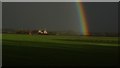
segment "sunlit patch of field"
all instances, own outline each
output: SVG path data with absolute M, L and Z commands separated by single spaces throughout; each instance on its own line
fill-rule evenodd
M 64 36 L 46 35 L 29 35 L 11 34 L 4 34 L 2 35 L 3 47 L 3 64 L 6 65 L 28 65 L 28 66 L 32 65 L 47 66 L 51 65 L 56 66 L 93 66 L 117 66 L 118 62 L 118 49 L 119 45 L 118 42 L 118 38 L 116 37 L 95 37 L 89 36 L 91 37 L 79 36 Z

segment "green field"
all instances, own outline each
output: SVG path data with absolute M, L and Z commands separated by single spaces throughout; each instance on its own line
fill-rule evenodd
M 75 36 L 61 36 L 43 35 L 35 35 L 9 34 L 3 34 L 2 36 L 2 40 L 3 62 L 2 61 L 3 65 L 8 65 L 28 66 L 32 66 L 34 65 L 45 66 L 43 65 L 48 66 L 116 66 L 118 63 L 118 46 L 119 48 L 118 42 L 118 38 L 116 37 L 93 37 Z

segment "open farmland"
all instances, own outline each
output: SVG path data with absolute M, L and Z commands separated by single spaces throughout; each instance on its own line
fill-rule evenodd
M 2 36 L 2 40 L 3 62 L 3 66 L 9 66 L 13 65 L 20 66 L 117 66 L 118 62 L 118 46 L 119 48 L 118 42 L 118 38 L 116 37 L 95 37 L 89 36 L 91 37 L 77 36 L 67 36 L 43 35 L 35 35 L 9 34 L 3 34 Z

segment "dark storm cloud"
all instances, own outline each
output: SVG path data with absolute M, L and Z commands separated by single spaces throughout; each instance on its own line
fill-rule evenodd
M 3 27 L 12 28 L 16 28 L 20 29 L 18 28 L 32 29 L 36 29 L 36 28 L 38 29 L 42 27 L 44 28 L 48 28 L 50 30 L 62 30 L 60 31 L 67 30 L 75 30 L 77 27 L 76 23 L 78 24 L 77 20 L 76 18 L 77 14 L 75 10 L 76 10 L 75 5 L 72 4 L 74 3 L 3 3 Z
M 59 31 L 72 31 L 79 32 L 80 30 L 80 26 L 79 19 L 77 15 L 77 9 L 75 3 L 65 2 L 59 3 L 61 2 L 56 3 L 48 2 L 48 3 L 40 2 L 36 2 L 36 3 L 32 2 L 26 3 L 28 2 L 17 2 L 9 3 L 5 2 L 4 1 L 2 10 L 3 12 L 3 28 L 7 28 L 22 29 L 38 29 L 44 27 L 42 28 L 47 28 L 48 30 Z M 84 5 L 86 11 L 89 27 L 90 31 L 93 32 L 113 32 L 117 31 L 117 12 L 117 3 L 101 3 L 97 2 L 93 3 L 89 3 L 85 2 Z
M 118 6 L 117 2 L 111 2 L 113 3 L 109 2 L 108 3 L 106 2 L 100 2 L 96 3 L 85 3 L 85 7 L 86 11 L 87 14 L 86 14 L 88 18 L 87 18 L 89 25 L 90 31 L 93 32 L 117 32 L 118 30 Z

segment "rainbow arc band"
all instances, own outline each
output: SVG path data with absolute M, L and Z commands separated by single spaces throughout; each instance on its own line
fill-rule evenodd
M 90 32 L 89 31 L 87 19 L 84 7 L 82 1 L 80 2 L 76 2 L 78 15 L 80 24 L 81 25 L 80 28 L 81 26 L 80 30 L 82 31 L 82 35 L 88 36 L 89 34 L 90 36 Z

